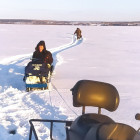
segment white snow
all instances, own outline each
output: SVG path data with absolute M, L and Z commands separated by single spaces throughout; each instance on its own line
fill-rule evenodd
M 75 26 L 68 26 L 24 25 L 0 25 L 0 119 L 0 140 L 28 140 L 30 127 L 29 122 L 30 119 L 50 119 L 73 120 L 79 115 L 81 114 L 81 108 L 74 108 L 72 104 L 72 95 L 70 90 L 78 80 L 85 79 L 100 81 L 112 84 L 116 87 L 120 95 L 120 103 L 118 109 L 113 112 L 109 112 L 103 109 L 102 108 L 102 113 L 109 116 L 116 121 L 130 125 L 136 129 L 140 128 L 140 122 L 135 120 L 135 114 L 140 112 L 140 56 L 140 27 L 117 27 L 109 26 L 105 27 L 99 26 L 79 26 L 82 30 L 83 40 L 78 41 L 74 38 L 73 33 L 77 27 Z M 25 84 L 23 81 L 24 69 L 28 62 L 29 62 L 36 45 L 40 40 L 44 40 L 46 43 L 47 49 L 53 53 L 54 63 L 55 69 L 51 81 L 50 90 L 25 92 Z M 40 139 L 45 140 L 49 140 L 49 126 L 45 123 L 35 123 L 35 128 Z M 53 136 L 54 137 L 59 140 L 65 139 L 63 125 L 55 124 Z M 86 108 L 86 112 L 97 112 L 97 108 L 91 107 Z M 17 132 L 14 134 L 8 134 L 13 130 Z

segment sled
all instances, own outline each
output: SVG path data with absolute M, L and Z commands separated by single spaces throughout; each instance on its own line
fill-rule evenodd
M 28 64 L 25 68 L 25 75 L 24 79 L 26 88 L 26 91 L 29 92 L 31 90 L 39 90 L 37 89 L 41 90 L 39 89 L 43 90 L 48 89 L 48 85 L 50 82 L 51 77 L 50 68 L 48 68 L 47 64 L 37 59 L 35 60 L 34 60 L 28 63 Z
M 34 134 L 36 140 L 38 140 L 38 137 L 33 123 L 36 122 L 46 122 L 50 123 L 50 139 L 53 140 L 53 124 L 56 123 L 63 123 L 65 124 L 66 132 L 66 140 L 140 140 L 140 129 L 136 131 L 134 128 L 126 124 L 116 122 L 111 118 L 107 116 L 102 114 L 101 111 L 102 108 L 112 112 L 116 110 L 119 104 L 120 99 L 119 94 L 116 88 L 112 85 L 107 83 L 95 81 L 86 80 L 82 80 L 77 82 L 73 88 L 71 89 L 73 98 L 73 106 L 76 107 L 82 107 L 82 115 L 78 117 L 73 121 L 59 120 L 32 119 L 29 121 L 30 125 L 30 131 L 29 140 L 33 139 L 32 138 L 32 134 Z M 98 107 L 98 113 L 85 113 L 85 107 L 88 106 Z M 137 114 L 136 117 L 137 120 L 140 120 L 140 114 Z

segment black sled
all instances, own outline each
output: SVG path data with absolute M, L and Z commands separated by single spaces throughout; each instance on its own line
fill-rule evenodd
M 73 97 L 73 106 L 76 107 L 82 107 L 82 115 L 76 118 L 77 119 L 73 121 L 57 120 L 47 120 L 33 119 L 29 121 L 31 126 L 30 131 L 29 140 L 31 140 L 32 136 L 32 132 L 37 140 L 38 140 L 38 137 L 35 128 L 33 124 L 35 122 L 47 122 L 51 124 L 50 127 L 50 139 L 53 140 L 53 124 L 56 123 L 63 123 L 65 124 L 66 132 L 66 140 L 140 140 L 140 133 L 138 129 L 137 132 L 134 128 L 126 124 L 116 122 L 108 116 L 101 114 L 101 108 L 103 108 L 107 110 L 112 112 L 116 110 L 119 104 L 120 98 L 117 90 L 113 85 L 106 83 L 94 81 L 86 80 L 82 80 L 77 82 L 73 88 L 71 89 Z M 87 106 L 91 106 L 98 107 L 98 113 L 85 113 L 85 107 Z M 137 120 L 140 120 L 140 114 L 137 114 L 136 117 Z
M 48 68 L 48 65 L 40 60 L 36 59 L 33 59 L 32 61 L 28 63 L 28 64 L 25 68 L 25 74 L 24 79 L 26 87 L 26 91 L 34 90 L 39 89 L 44 90 L 48 88 L 48 85 L 50 81 L 51 75 L 51 70 L 52 69 Z

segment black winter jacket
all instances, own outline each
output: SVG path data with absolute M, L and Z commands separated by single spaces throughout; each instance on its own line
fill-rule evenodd
M 36 50 L 33 54 L 33 58 L 35 58 L 41 60 L 46 63 L 49 63 L 51 65 L 53 61 L 53 58 L 51 52 L 47 51 L 48 50 L 43 50 L 43 52 L 40 52 Z

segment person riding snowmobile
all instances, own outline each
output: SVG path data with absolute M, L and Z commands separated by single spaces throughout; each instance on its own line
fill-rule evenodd
M 32 61 L 29 62 L 25 68 L 25 75 L 23 79 L 25 81 L 26 85 L 26 90 L 29 91 L 33 89 L 39 88 L 40 89 L 44 89 L 48 88 L 48 84 L 50 81 L 50 77 L 52 73 L 53 69 L 53 66 L 51 65 L 53 61 L 53 58 L 51 52 L 47 51 L 46 48 L 45 43 L 44 41 L 40 41 L 37 45 L 35 49 L 35 53 L 34 51 L 32 58 Z
M 74 35 L 77 35 L 77 39 L 83 38 L 82 37 L 80 28 L 77 28 L 75 32 L 74 31 Z

